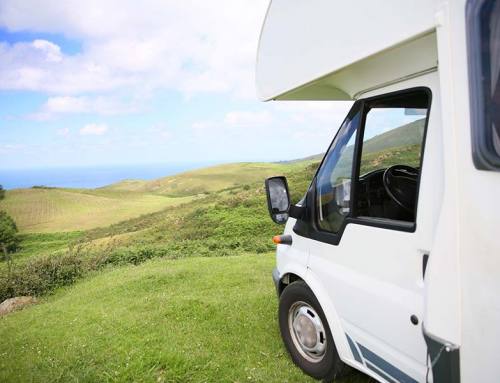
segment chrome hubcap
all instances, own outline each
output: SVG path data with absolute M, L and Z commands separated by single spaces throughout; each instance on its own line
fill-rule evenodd
M 295 347 L 304 358 L 313 363 L 318 363 L 323 359 L 326 349 L 326 333 L 320 317 L 311 306 L 304 302 L 300 301 L 295 303 L 290 307 L 288 319 L 289 330 Z

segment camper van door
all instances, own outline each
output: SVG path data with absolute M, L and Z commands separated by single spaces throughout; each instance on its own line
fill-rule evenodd
M 316 177 L 315 215 L 316 229 L 321 232 L 310 244 L 309 267 L 311 278 L 321 281 L 334 306 L 354 357 L 379 376 L 388 376 L 398 381 L 412 382 L 425 380 L 427 356 L 426 347 L 422 333 L 424 279 L 422 265 L 430 242 L 421 239 L 432 237 L 433 225 L 428 222 L 428 206 L 432 191 L 428 186 L 431 181 L 433 164 L 424 165 L 423 156 L 426 145 L 426 128 L 430 130 L 431 103 L 438 99 L 433 97 L 430 85 L 437 81 L 437 74 L 433 73 L 410 83 L 425 85 L 405 89 L 402 83 L 399 91 L 391 91 L 375 97 L 367 98 L 360 117 L 355 142 L 351 137 L 338 154 L 333 147 L 329 150 Z M 391 199 L 383 186 L 384 172 L 392 166 L 410 179 L 406 189 L 415 195 L 398 204 Z M 339 191 L 345 191 L 347 185 L 351 197 L 339 196 Z M 439 127 L 434 117 L 434 133 L 428 136 L 433 139 Z M 429 150 L 434 151 L 435 145 L 428 145 Z M 330 242 L 328 232 L 332 233 Z

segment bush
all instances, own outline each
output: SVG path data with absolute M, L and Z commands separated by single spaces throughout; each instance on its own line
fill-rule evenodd
M 14 220 L 4 211 L 0 211 L 0 250 L 3 252 L 13 252 L 17 250 L 19 243 L 19 239 L 17 235 L 18 230 Z
M 0 271 L 0 300 L 19 295 L 42 295 L 50 292 L 58 287 L 68 285 L 88 273 L 108 266 L 137 265 L 150 259 L 162 257 L 171 259 L 189 257 L 219 257 L 252 253 L 265 253 L 276 249 L 271 240 L 272 236 L 281 232 L 284 228 L 275 224 L 268 216 L 265 192 L 261 182 L 237 188 L 226 189 L 223 193 L 215 193 L 187 204 L 138 217 L 103 228 L 93 229 L 78 236 L 66 254 L 56 254 L 47 257 L 30 259 L 26 263 L 18 265 L 9 275 L 3 275 Z M 319 163 L 312 163 L 300 171 L 291 172 L 288 177 L 293 202 L 297 202 L 304 194 Z M 109 241 L 106 248 L 92 246 L 92 241 L 102 238 L 111 238 L 128 233 L 132 233 L 128 240 Z
M 41 295 L 58 287 L 71 284 L 78 278 L 82 276 L 87 269 L 85 261 L 77 254 L 69 254 L 61 256 L 51 256 L 40 258 L 36 258 L 19 268 L 14 269 L 10 274 L 0 274 L 0 301 L 11 297 L 28 295 L 33 296 Z
M 4 190 L 2 185 L 0 185 L 0 200 L 4 199 L 5 195 L 5 188 Z

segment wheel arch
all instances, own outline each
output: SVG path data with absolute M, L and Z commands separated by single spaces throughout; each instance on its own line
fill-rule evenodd
M 296 274 L 292 272 L 288 272 L 281 277 L 278 282 L 277 291 L 279 297 L 280 297 L 285 288 L 290 284 L 296 281 L 303 281 L 305 282 L 303 278 Z
M 357 362 L 347 340 L 347 335 L 344 330 L 341 321 L 334 304 L 329 297 L 326 290 L 320 282 L 319 278 L 308 268 L 304 275 L 291 270 L 283 273 L 279 280 L 278 287 L 278 294 L 280 295 L 288 284 L 298 281 L 303 281 L 313 293 L 320 305 L 325 315 L 340 359 L 345 363 L 359 370 L 366 371 L 366 367 L 361 363 Z

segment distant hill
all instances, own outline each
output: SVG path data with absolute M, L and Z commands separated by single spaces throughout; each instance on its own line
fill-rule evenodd
M 321 154 L 317 154 L 309 156 L 302 158 L 292 160 L 284 161 L 280 161 L 277 163 L 284 164 L 291 164 L 303 162 L 308 162 L 321 161 L 324 155 L 324 153 L 319 153 Z
M 88 189 L 36 188 L 20 189 L 8 190 L 5 199 L 0 202 L 0 210 L 5 210 L 14 218 L 21 232 L 62 232 L 88 229 L 105 226 L 144 214 L 151 213 L 175 205 L 190 201 L 193 197 L 174 198 L 144 193 L 108 191 Z
M 364 153 L 372 153 L 377 152 L 391 148 L 406 146 L 419 145 L 421 144 L 425 125 L 425 118 L 421 119 L 410 123 L 384 133 L 375 136 L 364 143 Z
M 285 164 L 273 163 L 232 163 L 204 168 L 177 174 L 175 175 L 148 181 L 138 180 L 125 180 L 108 186 L 103 188 L 104 190 L 127 191 L 144 192 L 164 195 L 176 197 L 203 194 L 239 186 L 245 184 L 249 184 L 258 181 L 262 181 L 267 177 L 280 174 L 284 169 Z
M 187 203 L 200 196 L 255 184 L 262 185 L 265 178 L 274 175 L 280 175 L 301 165 L 262 163 L 234 163 L 199 169 L 149 181 L 139 180 L 126 180 L 102 188 L 92 189 L 51 188 L 41 187 L 26 189 L 16 189 L 7 191 L 5 200 L 0 201 L 0 209 L 5 210 L 13 216 L 22 232 L 58 232 L 78 230 L 86 230 L 105 226 L 177 205 Z
M 0 209 L 5 210 L 14 217 L 22 232 L 45 232 L 83 230 L 107 225 L 191 201 L 195 197 L 232 190 L 236 188 L 261 186 L 265 178 L 275 175 L 296 175 L 302 177 L 310 173 L 308 180 L 301 181 L 305 186 L 310 182 L 312 175 L 323 154 L 318 154 L 300 159 L 277 163 L 233 163 L 203 168 L 153 180 L 126 180 L 98 189 L 77 189 L 43 188 L 21 189 L 7 191 L 5 200 L 0 201 Z M 424 127 L 424 118 L 376 136 L 365 142 L 363 172 L 398 163 L 418 164 L 420 152 L 419 147 Z M 339 164 L 338 169 L 345 165 Z M 298 192 L 291 189 L 292 193 Z
M 364 154 L 373 153 L 385 150 L 391 148 L 416 145 L 420 145 L 421 143 L 425 125 L 425 118 L 409 123 L 397 128 L 375 136 L 368 140 L 364 144 Z M 278 163 L 289 164 L 298 163 L 306 161 L 321 161 L 325 153 L 317 154 L 302 158 L 286 161 L 281 161 Z

